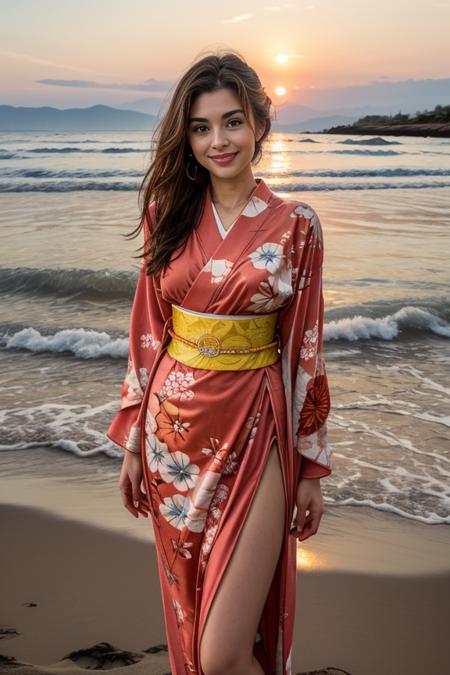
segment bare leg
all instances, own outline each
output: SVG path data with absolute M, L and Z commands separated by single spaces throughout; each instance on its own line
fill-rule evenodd
M 283 535 L 285 512 L 284 489 L 276 441 L 271 447 L 259 485 L 231 558 L 218 588 L 207 616 L 200 647 L 200 661 L 204 675 L 264 675 L 260 665 L 253 655 L 253 647 L 258 626 L 280 554 Z

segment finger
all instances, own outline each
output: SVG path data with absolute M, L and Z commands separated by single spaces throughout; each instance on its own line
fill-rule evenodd
M 128 486 L 123 486 L 123 484 L 120 488 L 122 499 L 123 506 L 128 510 L 129 510 L 131 514 L 137 518 L 138 516 L 138 509 L 134 506 L 132 492 Z
M 149 502 L 149 500 L 147 494 L 141 490 L 139 490 L 138 493 L 137 500 L 147 505 Z
M 298 529 L 302 529 L 305 523 L 306 517 L 307 507 L 305 506 L 299 506 L 297 512 L 296 519 L 297 527 Z
M 145 517 L 147 518 L 148 516 L 148 509 L 145 507 L 140 503 L 137 504 L 139 504 L 136 508 L 138 512 L 139 513 Z
M 141 490 L 141 479 L 134 481 L 129 477 L 127 472 L 124 477 L 119 482 L 119 486 L 122 497 L 123 506 L 129 510 L 132 515 L 136 517 L 140 514 L 147 518 L 150 510 L 150 505 L 146 493 Z
M 148 500 L 146 494 L 141 491 L 138 486 L 133 489 L 133 504 L 135 508 L 142 512 L 142 510 L 149 511 L 149 507 Z
M 133 507 L 127 504 L 126 507 L 129 512 L 135 517 L 138 518 L 138 514 L 137 510 Z
M 301 541 L 317 533 L 319 527 L 320 519 L 320 514 L 310 514 L 303 528 L 299 530 L 298 537 Z

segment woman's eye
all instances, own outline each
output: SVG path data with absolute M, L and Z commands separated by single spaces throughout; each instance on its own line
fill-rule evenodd
M 209 128 L 205 125 L 201 125 L 194 127 L 193 130 L 195 133 L 198 132 L 202 133 L 201 129 L 205 129 Z M 242 123 L 243 122 L 239 119 L 236 118 L 234 119 L 229 120 L 228 124 L 230 124 L 234 122 L 237 122 L 237 125 L 232 125 L 235 126 L 240 126 Z

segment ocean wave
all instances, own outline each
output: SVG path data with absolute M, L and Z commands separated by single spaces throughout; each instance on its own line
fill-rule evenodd
M 20 267 L 16 268 L 0 268 L 0 290 L 1 294 L 18 292 L 36 295 L 53 295 L 59 297 L 74 297 L 82 299 L 129 299 L 133 297 L 137 279 L 137 272 L 127 271 L 112 271 L 108 269 L 93 270 L 76 268 L 54 269 L 46 268 L 42 269 Z
M 412 176 L 416 177 L 421 176 L 450 176 L 450 169 L 440 168 L 414 168 L 396 167 L 394 168 L 375 168 L 371 169 L 367 168 L 361 169 L 329 169 L 309 171 L 297 170 L 299 171 L 289 171 L 289 176 L 304 177 L 337 177 L 341 178 L 356 177 L 388 177 L 392 178 L 399 177 Z M 283 174 L 266 174 L 272 176 L 278 175 L 282 178 Z
M 144 153 L 149 151 L 148 148 L 120 148 L 115 146 L 111 146 L 106 148 L 92 148 L 86 149 L 77 147 L 65 146 L 67 147 L 55 148 L 50 147 L 28 148 L 21 148 L 21 152 L 45 154 L 50 154 L 57 153 L 61 154 L 76 153 L 110 153 L 114 154 L 116 153 L 120 154 L 127 153 Z
M 76 300 L 117 301 L 130 301 L 134 297 L 140 261 L 136 260 L 136 270 L 123 270 L 72 268 L 42 268 L 20 267 L 12 268 L 0 267 L 0 293 L 4 296 L 18 294 L 30 295 L 31 297 L 50 296 L 68 298 Z M 414 310 L 427 313 L 445 322 L 450 322 L 450 305 L 446 296 L 439 295 L 442 291 L 442 284 L 429 282 L 410 282 L 411 294 L 418 288 L 429 293 L 428 297 L 409 295 L 400 298 L 383 301 L 369 301 L 356 305 L 343 305 L 327 308 L 326 317 L 337 321 L 354 320 L 350 317 L 361 316 L 369 321 L 383 321 L 405 310 Z M 365 277 L 351 280 L 335 280 L 328 282 L 334 286 L 367 286 L 393 283 L 389 279 Z
M 130 169 L 94 170 L 86 170 L 82 169 L 66 170 L 68 169 L 55 170 L 44 168 L 30 168 L 28 169 L 12 169 L 0 170 L 0 176 L 5 177 L 11 177 L 43 179 L 55 178 L 59 179 L 64 178 L 77 178 L 75 179 L 98 178 L 130 177 L 132 178 L 143 177 L 145 172 Z
M 327 343 L 332 340 L 343 340 L 353 342 L 359 340 L 371 340 L 376 339 L 389 341 L 403 337 L 407 337 L 414 333 L 432 333 L 439 336 L 450 338 L 450 323 L 433 313 L 419 307 L 405 306 L 394 312 L 383 317 L 375 318 L 359 315 L 348 318 L 342 318 L 328 322 L 324 326 L 324 339 Z
M 134 191 L 139 189 L 141 181 L 134 182 L 116 181 L 80 181 L 62 180 L 57 182 L 49 181 L 22 183 L 8 183 L 4 182 L 0 184 L 0 193 L 48 192 L 46 193 L 61 192 L 92 191 Z M 450 182 L 436 180 L 432 182 L 358 182 L 341 182 L 337 183 L 323 182 L 315 184 L 301 183 L 286 183 L 274 185 L 273 190 L 277 192 L 297 192 L 373 190 L 413 189 L 417 190 L 431 188 L 450 188 Z
M 127 144 L 135 144 L 140 141 L 138 139 L 130 140 L 116 140 L 112 139 L 104 140 L 100 138 L 96 140 L 92 139 L 82 139 L 82 140 L 67 138 L 54 140 L 47 138 L 36 139 L 18 138 L 14 138 L 12 139 L 2 139 L 3 144 L 30 143 L 34 144 L 38 142 L 49 144 L 55 144 L 70 143 L 71 145 L 80 144 L 106 144 L 110 145 Z M 151 140 L 147 141 L 151 143 Z
M 58 182 L 20 183 L 4 183 L 0 184 L 0 193 L 48 192 L 46 193 L 62 192 L 93 191 L 134 191 L 139 189 L 140 182 L 122 182 L 124 181 L 104 182 L 91 181 L 87 182 L 67 181 L 62 181 Z
M 406 155 L 408 156 L 416 154 L 420 155 L 427 152 L 427 151 L 416 153 L 403 150 L 399 151 L 379 149 L 328 149 L 305 149 L 293 147 L 291 148 L 283 148 L 282 153 L 283 155 L 288 153 L 313 155 L 320 154 L 356 155 L 375 156 L 389 156 Z M 269 148 L 264 151 L 264 154 L 271 155 L 280 155 L 280 148 L 271 149 Z M 444 152 L 443 154 L 449 154 Z
M 450 187 L 450 182 L 440 181 L 432 182 L 400 182 L 396 183 L 386 182 L 364 182 L 356 183 L 352 182 L 344 183 L 327 183 L 323 182 L 319 184 L 296 183 L 278 184 L 273 188 L 275 192 L 299 192 L 332 191 L 369 190 L 411 189 L 438 188 L 446 188 Z
M 113 338 L 108 333 L 83 328 L 73 329 L 63 329 L 51 335 L 43 334 L 34 328 L 26 327 L 10 335 L 8 333 L 0 335 L 0 345 L 7 350 L 21 349 L 36 353 L 48 352 L 53 353 L 61 353 L 68 352 L 81 359 L 94 359 L 107 357 L 112 358 L 127 358 L 128 350 L 128 338 Z
M 265 177 L 269 180 L 274 179 L 281 180 L 288 177 L 319 178 L 384 178 L 434 176 L 450 176 L 450 168 L 418 168 L 396 167 L 394 168 L 336 169 L 302 170 L 292 170 L 287 174 L 277 171 L 262 171 L 258 174 Z M 143 178 L 144 172 L 131 169 L 116 169 L 106 170 L 78 169 L 70 170 L 66 169 L 56 170 L 45 168 L 28 168 L 26 169 L 10 169 L 0 170 L 0 176 L 12 178 L 57 179 L 70 178 L 74 179 L 105 178 L 116 178 L 120 177 L 133 178 Z
M 74 146 L 54 147 L 46 147 L 32 148 L 23 147 L 18 149 L 13 153 L 10 150 L 0 151 L 0 158 L 4 159 L 19 158 L 26 158 L 30 153 L 47 155 L 52 154 L 112 154 L 151 153 L 150 147 L 126 147 L 112 146 L 104 148 L 98 147 L 91 147 L 87 148 Z M 378 156 L 385 157 L 402 155 L 406 152 L 386 149 L 359 149 L 359 148 L 315 150 L 305 150 L 294 148 L 285 148 L 282 153 L 309 154 L 326 154 L 349 155 Z M 432 151 L 424 151 L 418 153 L 408 152 L 408 156 L 415 154 L 419 155 L 426 154 L 443 154 L 448 156 L 448 152 Z M 265 150 L 266 155 L 280 154 L 280 149 L 270 149 L 270 147 Z M 314 141 L 302 141 L 310 143 Z
M 0 444 L 0 451 L 19 451 L 41 447 L 52 448 L 71 454 L 80 459 L 89 459 L 99 454 L 103 454 L 114 459 L 123 457 L 123 450 L 108 439 L 104 434 L 119 406 L 118 398 L 108 402 L 102 402 L 98 405 L 94 405 L 90 402 L 73 404 L 49 401 L 34 405 L 4 409 L 0 413 L 0 423 L 2 427 L 2 436 Z
M 43 333 L 32 327 L 7 329 L 3 328 L 0 338 L 0 345 L 7 350 L 21 349 L 36 353 L 44 352 L 59 353 L 67 352 L 81 359 L 110 358 L 128 358 L 128 337 L 114 337 L 105 332 L 81 328 L 60 330 L 52 334 Z M 450 324 L 431 312 L 415 307 L 406 306 L 390 315 L 374 319 L 363 315 L 324 322 L 324 341 L 341 340 L 348 342 L 382 340 L 390 341 L 409 337 L 420 332 L 427 334 L 431 333 L 441 337 L 450 338 Z

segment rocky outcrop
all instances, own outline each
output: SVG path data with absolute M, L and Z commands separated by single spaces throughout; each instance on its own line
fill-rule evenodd
M 450 137 L 450 122 L 441 123 L 434 122 L 432 123 L 403 123 L 395 124 L 365 125 L 364 124 L 335 126 L 321 132 L 322 133 L 333 134 L 360 135 L 375 135 L 411 136 L 432 137 Z

